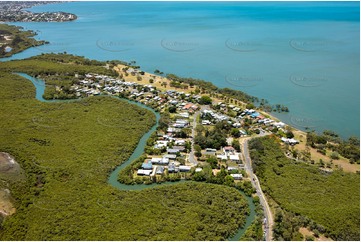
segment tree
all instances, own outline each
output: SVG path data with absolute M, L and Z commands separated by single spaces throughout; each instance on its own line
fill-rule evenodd
M 240 133 L 239 129 L 236 128 L 232 128 L 230 132 L 230 133 L 233 137 L 238 138 L 240 137 Z
M 286 132 L 286 137 L 290 139 L 295 137 L 294 136 L 294 135 L 292 131 L 290 130 Z
M 226 177 L 225 175 L 224 184 L 228 186 L 233 186 L 234 184 L 234 179 L 231 175 L 227 175 Z
M 238 152 L 240 152 L 240 144 L 238 140 L 236 139 L 235 138 L 232 142 L 232 147 Z
M 168 127 L 171 121 L 170 116 L 168 112 L 164 112 L 161 116 L 160 121 L 159 119 L 159 124 L 158 128 L 161 130 L 167 130 Z
M 204 105 L 208 105 L 212 104 L 212 100 L 209 96 L 205 95 L 204 95 L 200 98 L 199 103 L 199 104 Z
M 205 161 L 208 163 L 209 163 L 212 169 L 216 169 L 218 165 L 218 162 L 216 157 L 212 156 L 210 157 Z
M 255 107 L 255 105 L 251 103 L 248 103 L 246 106 L 247 109 L 254 109 Z
M 335 160 L 338 160 L 339 159 L 339 155 L 338 152 L 332 152 L 330 155 L 331 158 Z
M 200 146 L 196 144 L 194 145 L 195 155 L 197 157 L 201 157 L 202 155 L 201 150 L 202 150 Z
M 168 109 L 169 113 L 175 113 L 177 109 L 175 106 L 170 106 Z

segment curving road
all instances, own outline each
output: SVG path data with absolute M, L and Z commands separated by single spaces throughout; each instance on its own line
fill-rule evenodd
M 254 174 L 252 166 L 252 162 L 249 155 L 248 142 L 248 140 L 251 138 L 247 138 L 242 141 L 244 141 L 242 146 L 243 150 L 243 155 L 246 172 L 251 179 L 251 182 L 256 191 L 257 194 L 260 199 L 260 202 L 264 210 L 265 219 L 264 228 L 264 234 L 265 240 L 270 241 L 271 241 L 273 237 L 272 233 L 274 232 L 272 230 L 274 222 L 273 216 L 265 196 L 263 192 L 262 191 L 259 181 L 256 175 Z M 258 136 L 259 137 L 267 135 L 269 135 L 266 133 L 264 133 Z

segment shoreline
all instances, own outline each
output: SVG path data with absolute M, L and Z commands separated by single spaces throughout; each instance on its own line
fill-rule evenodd
M 177 91 L 181 91 L 185 93 L 191 93 L 191 92 L 196 90 L 196 83 L 193 88 L 191 86 L 187 89 L 183 89 L 175 87 L 170 87 L 170 83 L 171 81 L 166 77 L 161 76 L 161 75 L 149 73 L 144 71 L 144 75 L 142 75 L 142 81 L 138 81 L 136 76 L 131 76 L 122 77 L 128 81 L 129 81 L 137 83 L 143 85 L 152 85 L 153 87 L 157 87 L 157 89 L 164 91 L 174 90 Z M 283 121 L 270 113 L 265 111 L 257 110 L 259 112 L 278 122 Z M 128 67 L 128 66 L 121 64 L 116 64 L 118 65 L 114 68 L 119 74 L 123 74 L 125 72 L 122 72 L 121 68 L 123 68 Z M 306 132 L 290 125 L 289 126 L 296 130 L 303 132 L 306 136 Z M 155 77 L 154 81 L 156 82 L 150 84 L 149 79 Z M 162 86 L 160 82 L 167 82 L 167 87 Z M 218 102 L 225 101 L 217 98 L 211 98 Z M 240 101 L 238 102 L 242 102 L 242 106 L 246 106 L 246 103 Z M 210 94 L 209 92 L 205 92 L 204 95 Z M 144 77 L 148 78 L 145 81 L 143 78 Z
M 164 91 L 173 90 L 180 92 L 189 93 L 196 90 L 200 86 L 196 83 L 193 87 L 189 86 L 185 89 L 170 86 L 171 80 L 166 77 L 157 74 L 153 74 L 148 72 L 140 71 L 140 69 L 134 68 L 132 69 L 136 71 L 135 75 L 129 74 L 128 76 L 124 76 L 125 71 L 122 71 L 122 68 L 131 68 L 129 63 L 125 64 L 117 64 L 113 69 L 119 73 L 117 74 L 123 74 L 123 80 L 124 79 L 136 83 L 143 85 L 151 85 L 157 87 L 157 89 Z M 297 132 L 300 136 L 305 137 L 307 136 L 307 131 L 302 130 L 293 125 L 288 122 L 285 122 L 286 125 L 290 127 L 293 131 Z M 266 117 L 268 117 L 277 122 L 284 122 L 275 116 L 270 112 L 263 111 L 257 110 L 258 112 Z M 246 103 L 238 99 L 238 100 L 229 96 L 229 100 L 237 100 L 239 107 L 240 105 L 243 109 L 246 105 Z M 199 93 L 201 94 L 208 95 L 212 95 L 209 90 L 203 89 L 203 93 Z M 224 100 L 217 97 L 212 97 L 213 100 L 218 102 L 224 102 Z M 136 80 L 140 73 L 142 73 L 141 80 Z M 344 141 L 348 139 L 339 137 Z M 151 84 L 150 79 L 154 80 Z M 211 81 L 210 83 L 216 87 Z M 23 50 L 17 53 L 25 51 Z M 231 90 L 235 90 L 233 89 L 229 88 Z M 360 170 L 359 168 L 355 170 Z M 5 25 L 12 26 L 7 24 Z M 30 48 L 34 46 L 30 46 Z M 342 165 L 342 163 L 338 162 Z
M 144 73 L 141 80 L 137 80 L 137 74 L 133 75 L 129 74 L 130 75 L 124 76 L 127 71 L 123 71 L 122 68 L 130 67 L 128 66 L 130 65 L 118 64 L 112 68 L 119 73 L 118 74 L 122 75 L 125 81 L 137 83 L 141 85 L 151 85 L 159 90 L 163 91 L 167 91 L 172 90 L 184 92 L 189 94 L 197 88 L 197 84 L 194 85 L 194 87 L 190 87 L 187 89 L 183 89 L 175 87 L 170 87 L 170 80 L 166 77 L 160 75 L 154 74 L 137 69 L 138 77 L 140 72 Z M 319 154 L 315 148 L 309 147 L 311 151 L 312 156 L 316 159 L 321 159 L 327 164 L 332 164 L 334 165 L 333 169 L 342 168 L 346 172 L 350 172 L 355 173 L 360 171 L 360 164 L 351 164 L 347 158 L 341 157 L 338 159 L 332 161 L 327 155 Z M 301 142 L 296 147 L 302 146 L 302 150 L 301 148 L 300 151 L 306 150 L 306 144 L 307 132 L 300 129 L 291 124 L 285 123 L 291 130 L 295 134 L 295 138 Z M 284 122 L 268 112 L 255 108 L 259 113 L 277 122 Z M 218 103 L 224 101 L 223 99 L 211 98 Z M 247 104 L 240 101 L 243 108 Z M 154 82 L 152 84 L 148 81 L 153 78 Z M 203 95 L 211 94 L 207 90 Z M 166 86 L 162 85 L 165 81 L 167 84 Z M 315 160 L 316 163 L 320 160 Z

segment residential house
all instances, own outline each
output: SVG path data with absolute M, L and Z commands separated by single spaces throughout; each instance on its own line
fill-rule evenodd
M 171 173 L 177 173 L 179 170 L 179 168 L 174 165 L 176 164 L 172 163 L 168 165 L 168 172 Z
M 206 148 L 204 154 L 207 155 L 211 155 L 215 156 L 217 150 L 215 149 L 210 148 Z
M 173 149 L 178 149 L 180 153 L 181 152 L 185 152 L 185 146 L 173 146 Z
M 153 169 L 152 162 L 151 160 L 147 160 L 146 162 L 142 164 L 142 169 L 147 170 L 152 170 Z
M 242 174 L 231 174 L 231 175 L 234 179 L 235 180 L 240 180 L 244 177 L 243 176 Z
M 184 140 L 176 140 L 175 143 L 175 145 L 184 146 L 186 143 L 186 141 Z
M 169 159 L 164 157 L 160 158 L 155 158 L 154 156 L 151 160 L 152 164 L 163 165 L 168 165 L 169 161 Z
M 178 155 L 173 154 L 175 155 L 171 154 L 167 154 L 162 157 L 169 159 L 167 160 L 174 160 L 172 161 L 176 160 L 177 156 Z
M 235 171 L 236 170 L 237 172 L 238 168 L 239 167 L 234 167 L 230 166 L 226 169 L 229 171 Z
M 152 170 L 146 170 L 140 169 L 137 171 L 137 175 L 142 176 L 146 175 L 144 176 L 150 176 L 152 174 Z
M 180 167 L 179 165 L 179 171 L 182 172 L 188 172 L 192 169 L 191 168 L 190 166 L 181 165 Z
M 231 146 L 225 146 L 227 147 L 223 147 L 223 152 L 226 154 L 224 155 L 230 156 L 228 155 L 233 155 L 235 153 L 235 149 Z
M 162 166 L 158 166 L 156 169 L 156 174 L 159 175 L 163 174 L 164 170 L 164 167 Z
M 176 154 L 181 151 L 178 149 L 167 149 L 167 153 L 170 154 Z
M 239 154 L 233 154 L 235 155 L 231 155 L 229 156 L 231 161 L 239 163 L 240 161 L 240 159 Z

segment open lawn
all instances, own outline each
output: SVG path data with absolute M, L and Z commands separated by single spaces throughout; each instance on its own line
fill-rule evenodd
M 344 158 L 345 157 L 340 156 L 340 158 L 332 161 L 333 165 L 331 165 L 332 168 L 336 168 L 336 164 L 339 168 L 341 168 L 346 172 L 350 172 L 355 173 L 360 170 L 360 164 L 351 164 L 348 159 Z M 306 140 L 307 134 L 302 131 L 297 130 L 293 131 L 294 135 L 295 135 L 295 139 L 300 141 L 300 144 L 295 145 L 295 149 L 301 151 L 306 149 Z M 311 155 L 311 159 L 312 159 L 317 163 L 319 163 L 319 160 L 322 159 L 324 163 L 329 164 L 331 159 L 329 155 L 324 155 L 320 153 L 315 149 L 311 147 L 309 147 Z

